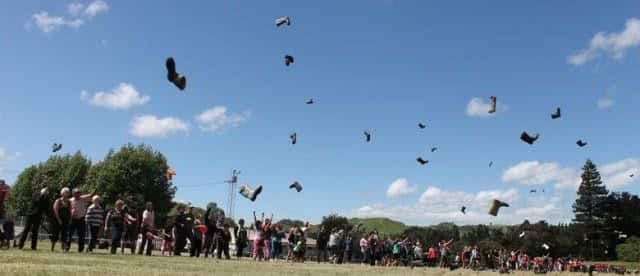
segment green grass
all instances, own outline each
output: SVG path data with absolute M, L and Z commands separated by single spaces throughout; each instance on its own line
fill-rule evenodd
M 61 275 L 66 276 L 89 275 L 116 275 L 135 276 L 158 275 L 178 275 L 182 276 L 203 275 L 347 275 L 451 275 L 476 275 L 485 276 L 496 275 L 496 272 L 473 272 L 462 270 L 451 271 L 436 269 L 417 268 L 412 270 L 404 267 L 394 267 L 390 268 L 353 265 L 336 265 L 309 263 L 301 264 L 294 264 L 282 262 L 254 262 L 247 259 L 243 260 L 229 260 L 195 259 L 187 257 L 168 257 L 154 256 L 150 257 L 133 255 L 110 255 L 103 251 L 91 254 L 72 252 L 68 253 L 52 252 L 48 251 L 49 243 L 43 242 L 38 251 L 10 249 L 0 251 L 0 275 L 30 276 L 37 275 Z M 523 273 L 519 272 L 515 275 L 534 275 L 531 273 Z

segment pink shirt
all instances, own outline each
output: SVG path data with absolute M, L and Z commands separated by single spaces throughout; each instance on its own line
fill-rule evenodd
M 366 249 L 368 246 L 368 241 L 364 238 L 363 237 L 360 241 L 360 248 L 362 249 Z

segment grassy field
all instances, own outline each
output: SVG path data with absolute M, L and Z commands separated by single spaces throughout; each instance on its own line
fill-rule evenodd
M 258 263 L 247 260 L 241 261 L 234 260 L 226 261 L 221 261 L 209 259 L 194 259 L 187 257 L 166 257 L 156 256 L 150 257 L 126 255 L 109 255 L 103 252 L 90 254 L 83 254 L 72 252 L 63 254 L 59 252 L 52 253 L 45 249 L 47 244 L 43 244 L 42 249 L 34 252 L 27 250 L 22 251 L 13 249 L 0 251 L 0 275 L 30 276 L 37 275 L 62 275 L 66 276 L 87 275 L 120 275 L 135 276 L 158 275 L 178 275 L 182 276 L 201 275 L 361 275 L 466 275 L 496 275 L 496 272 L 473 272 L 461 270 L 453 271 L 421 268 L 411 269 L 402 267 L 388 268 L 374 268 L 357 265 L 334 265 L 309 263 L 301 264 L 294 264 L 281 262 L 271 263 Z M 533 273 L 515 273 L 514 275 L 533 275 Z

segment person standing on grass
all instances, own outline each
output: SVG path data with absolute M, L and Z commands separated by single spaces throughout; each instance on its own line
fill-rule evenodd
M 8 202 L 10 195 L 11 187 L 6 184 L 5 180 L 1 179 L 0 180 L 0 225 L 2 225 L 5 219 L 6 214 L 5 207 L 6 202 Z
M 377 258 L 379 254 L 377 254 L 379 250 L 378 249 L 378 237 L 377 232 L 373 231 L 369 233 L 367 243 L 367 249 L 368 247 L 367 254 L 367 258 L 369 262 L 369 265 L 374 266 L 375 266 Z
M 189 242 L 192 246 L 192 249 L 197 242 L 198 241 L 194 240 L 194 235 L 195 217 L 193 213 L 193 208 L 189 202 L 187 209 L 187 212 L 184 217 L 184 222 L 185 230 L 184 228 L 185 240 L 185 246 L 186 244 L 186 240 L 189 240 Z M 199 246 L 202 246 L 202 242 L 200 240 Z M 192 252 L 190 252 L 190 256 L 192 256 Z
M 89 243 L 88 252 L 93 252 L 93 249 L 95 249 L 97 242 L 99 233 L 104 221 L 104 210 L 101 205 L 99 196 L 96 195 L 92 197 L 92 204 L 88 207 L 87 212 L 85 219 L 87 225 L 89 229 L 90 240 Z
M 174 256 L 180 256 L 181 253 L 186 245 L 187 234 L 186 233 L 189 228 L 187 228 L 186 221 L 185 206 L 181 204 L 177 207 L 179 213 L 176 217 L 174 221 L 172 232 L 173 238 L 175 242 L 174 251 Z
M 350 263 L 352 259 L 353 253 L 353 240 L 351 234 L 347 234 L 347 238 L 345 239 L 344 246 L 344 255 L 345 257 L 344 262 L 346 263 Z
M 218 210 L 215 216 L 213 217 L 214 221 L 212 227 L 213 232 L 214 230 L 213 236 L 213 240 L 214 244 L 212 247 L 212 258 L 213 256 L 213 249 L 218 250 L 218 254 L 224 248 L 225 242 L 228 244 L 225 240 L 225 235 L 224 230 L 225 220 L 226 216 L 223 210 Z
M 27 218 L 26 222 L 25 227 L 20 237 L 19 243 L 18 245 L 20 249 L 23 249 L 26 240 L 29 233 L 31 233 L 31 249 L 36 251 L 37 246 L 39 230 L 43 217 L 43 215 L 47 213 L 49 209 L 49 203 L 48 188 L 46 187 L 41 190 L 37 192 L 33 193 L 31 204 L 30 208 L 27 214 Z
M 359 245 L 361 255 L 362 253 L 363 258 L 362 265 L 364 265 L 368 263 L 368 234 L 365 233 L 360 240 Z
M 229 249 L 229 245 L 231 241 L 231 235 L 230 228 L 229 224 L 225 223 L 224 222 L 222 231 L 219 232 L 220 237 L 217 242 L 216 251 L 217 249 L 217 258 L 220 259 L 222 258 L 222 254 L 224 253 L 225 259 L 229 260 L 230 258 Z
M 449 265 L 449 246 L 453 243 L 453 239 L 448 241 L 443 240 L 439 243 L 440 257 L 440 262 L 439 267 L 442 268 L 447 268 Z
M 122 237 L 123 241 L 121 244 L 121 254 L 124 254 L 124 249 L 127 248 L 129 249 L 132 255 L 135 254 L 135 250 L 138 233 L 138 228 L 139 224 L 137 223 L 138 219 L 135 211 L 130 209 L 126 204 L 123 208 L 128 215 L 124 217 L 124 232 Z M 130 215 L 134 213 L 135 217 Z
M 282 253 L 282 240 L 285 236 L 281 226 L 277 224 L 272 226 L 271 248 L 271 259 L 275 261 L 279 258 L 281 253 Z
M 142 255 L 144 250 L 145 246 L 147 247 L 146 252 L 147 257 L 151 255 L 153 248 L 153 235 L 147 235 L 147 233 L 153 233 L 154 229 L 155 221 L 155 213 L 153 210 L 153 204 L 147 201 L 145 210 L 143 211 L 141 225 L 142 241 L 137 254 Z
M 327 258 L 327 245 L 329 238 L 329 233 L 324 226 L 325 225 L 320 225 L 320 229 L 316 243 L 317 253 L 317 263 L 322 263 L 326 262 Z
M 248 244 L 248 238 L 247 231 L 245 227 L 245 223 L 244 219 L 241 218 L 238 222 L 238 228 L 235 229 L 236 245 L 236 256 L 239 260 L 243 255 L 244 250 Z
M 208 257 L 210 253 L 213 258 L 213 252 L 215 248 L 215 244 L 214 235 L 216 231 L 216 215 L 212 213 L 212 209 L 208 208 L 204 216 L 204 224 L 207 228 L 207 231 L 205 235 L 204 244 L 204 250 L 203 248 L 205 258 L 209 258 Z
M 85 217 L 87 210 L 89 204 L 93 195 L 94 194 L 88 194 L 82 195 L 79 188 L 74 188 L 72 193 L 73 197 L 70 199 L 71 207 L 71 221 L 69 233 L 69 245 L 73 237 L 74 233 L 77 233 L 78 239 L 78 252 L 84 252 L 85 237 L 86 231 Z
M 51 251 L 54 251 L 55 247 L 57 241 L 60 240 L 63 252 L 67 252 L 69 249 L 69 237 L 68 239 L 69 226 L 71 222 L 71 205 L 70 201 L 71 191 L 68 187 L 64 187 L 60 192 L 61 196 L 60 198 L 56 199 L 53 205 L 53 217 L 51 221 L 51 230 L 50 234 L 51 244 Z
M 110 253 L 112 254 L 116 254 L 117 250 L 120 246 L 122 239 L 123 234 L 125 230 L 125 218 L 131 220 L 136 220 L 127 213 L 127 210 L 124 208 L 125 204 L 123 200 L 117 200 L 115 204 L 115 208 L 109 211 L 105 220 L 104 228 L 105 234 L 109 229 L 109 225 L 111 228 L 111 237 L 112 235 Z
M 2 224 L 2 231 L 4 235 L 4 239 L 0 240 L 0 244 L 1 244 L 0 248 L 6 245 L 6 248 L 9 249 L 11 248 L 11 243 L 13 242 L 15 248 L 15 223 L 12 214 L 6 214 L 6 218 Z
M 196 217 L 194 221 L 192 229 L 187 230 L 191 232 L 191 238 L 190 240 L 191 244 L 190 251 L 190 257 L 194 257 L 199 258 L 201 254 L 203 245 L 203 232 L 206 227 L 206 226 L 202 224 L 198 218 Z M 207 231 L 208 233 L 208 228 Z
M 253 256 L 254 260 L 262 260 L 261 254 L 263 254 L 264 240 L 264 235 L 262 221 L 257 219 L 256 215 L 254 210 L 253 214 L 254 220 L 255 234 L 253 244 Z M 264 213 L 263 216 L 264 218 Z
M 271 223 L 273 218 L 273 214 L 272 214 L 270 219 L 264 219 L 263 228 L 263 243 L 264 241 L 263 250 L 263 255 L 265 259 L 265 260 L 269 260 L 271 256 L 271 237 L 273 232 L 272 225 Z

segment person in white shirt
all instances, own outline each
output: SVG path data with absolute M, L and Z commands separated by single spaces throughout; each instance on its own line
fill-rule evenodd
M 146 208 L 142 215 L 141 227 L 142 241 L 138 251 L 138 255 L 142 255 L 144 250 L 145 246 L 147 247 L 146 251 L 146 255 L 150 256 L 153 249 L 153 243 L 154 235 L 153 235 L 155 219 L 155 213 L 153 210 L 153 204 L 150 202 L 146 202 Z

